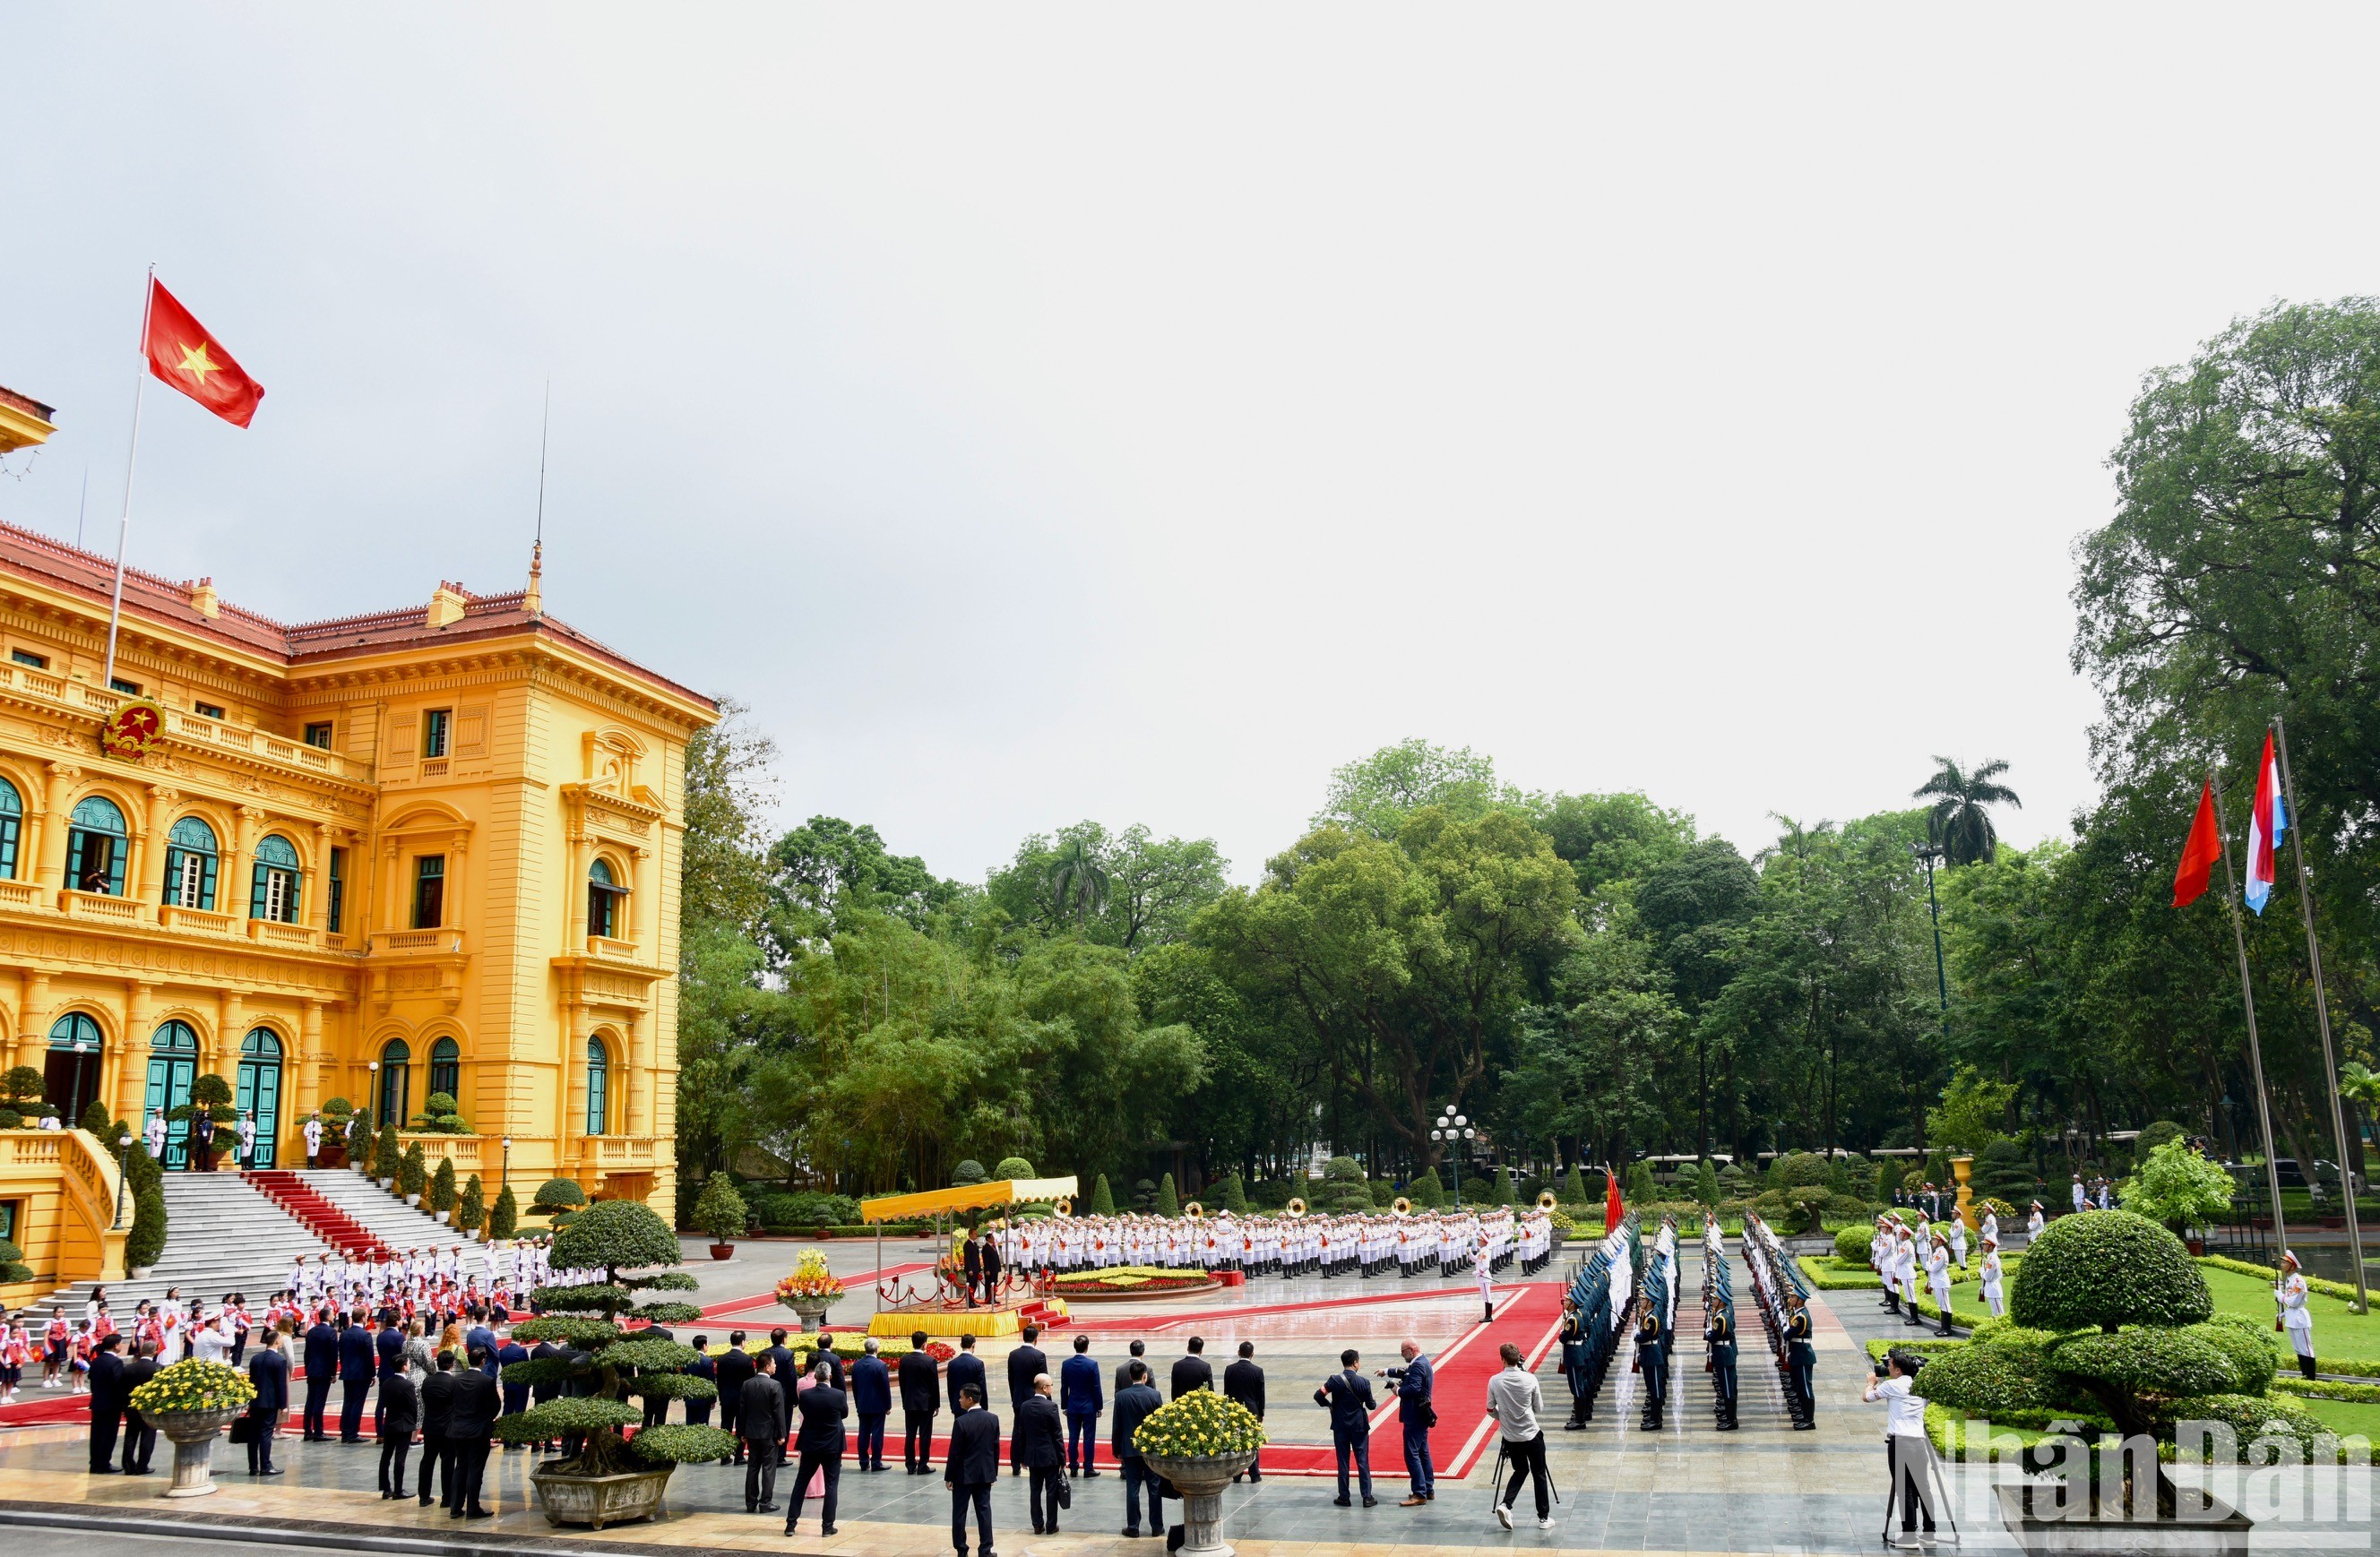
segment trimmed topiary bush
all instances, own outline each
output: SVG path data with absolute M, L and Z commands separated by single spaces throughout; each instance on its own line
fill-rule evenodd
M 2295 1438 L 2301 1451 L 2311 1455 L 2317 1446 L 2316 1441 L 2332 1430 L 2302 1406 L 2280 1396 L 2264 1397 L 2235 1394 L 2177 1398 L 2161 1404 L 2156 1412 L 2159 1426 L 2170 1436 L 2180 1422 L 2203 1420 L 2229 1426 L 2236 1438 L 2235 1452 L 2244 1463 L 2252 1440 L 2268 1436 Z M 2200 1451 L 2200 1442 L 2179 1439 L 2177 1448 L 2185 1458 Z
M 395 1180 L 400 1173 L 404 1153 L 395 1120 L 382 1124 L 373 1141 L 371 1154 L 371 1173 L 375 1178 Z
M 1871 1247 L 1875 1233 L 1872 1225 L 1846 1227 L 1836 1235 L 1835 1252 L 1839 1259 L 1866 1265 L 1873 1252 Z
M 492 1241 L 508 1240 L 514 1237 L 518 1224 L 518 1210 L 515 1194 L 506 1184 L 502 1189 L 489 1216 L 488 1236 Z
M 460 1229 L 469 1231 L 480 1228 L 486 1221 L 487 1210 L 481 1180 L 479 1175 L 473 1174 L 467 1179 L 453 1224 Z
M 989 1178 L 995 1181 L 1016 1180 L 1030 1180 L 1037 1177 L 1032 1164 L 1019 1155 L 1002 1158 L 992 1169 Z
M 2096 1328 L 2111 1334 L 2125 1325 L 2177 1327 L 2203 1322 L 2214 1312 L 2206 1283 L 2180 1240 L 2158 1224 L 2128 1212 L 2115 1211 L 2063 1217 L 2047 1225 L 2028 1248 L 2010 1286 L 2010 1316 L 2021 1326 L 2058 1331 Z
M 567 1178 L 555 1177 L 548 1180 L 540 1187 L 530 1208 L 531 1214 L 545 1218 L 550 1227 L 558 1230 L 570 1225 L 579 1209 L 589 1204 L 585 1193 L 576 1182 Z
M 2206 1341 L 2226 1354 L 2233 1369 L 2233 1379 L 2225 1393 L 2261 1396 L 2269 1391 L 2277 1372 L 2279 1360 L 2264 1330 L 2252 1319 L 2242 1315 L 2217 1313 L 2205 1323 L 2191 1326 L 2184 1333 Z
M 39 1104 L 45 1098 L 46 1089 L 45 1076 L 42 1069 L 29 1065 L 9 1067 L 5 1073 L 0 1073 L 0 1097 L 16 1105 L 18 1113 L 30 1112 L 26 1105 Z
M 1103 1173 L 1097 1177 L 1088 1207 L 1088 1213 L 1097 1216 L 1112 1216 L 1116 1211 L 1108 1177 Z
M 990 1177 L 980 1163 L 972 1159 L 962 1159 L 952 1169 L 952 1187 L 966 1187 L 987 1182 Z
M 426 1154 L 422 1144 L 417 1141 L 409 1145 L 402 1157 L 397 1175 L 396 1189 L 400 1194 L 417 1198 L 424 1193 L 428 1178 Z
M 721 1169 L 710 1173 L 695 1208 L 695 1225 L 717 1242 L 723 1244 L 745 1235 L 750 1213 L 731 1175 Z
M 1173 1177 L 1170 1171 L 1162 1176 L 1154 1202 L 1155 1213 L 1160 1217 L 1171 1218 L 1179 1217 L 1180 1204 Z
M 1435 1210 L 1444 1206 L 1447 1199 L 1443 1186 L 1438 1177 L 1436 1170 L 1432 1167 L 1424 1169 L 1412 1182 L 1408 1190 L 1408 1197 L 1417 1207 Z
M 1929 1358 L 1922 1373 L 1922 1391 L 1929 1402 L 2006 1422 L 2023 1413 L 2055 1410 L 2066 1397 L 2047 1360 L 2046 1348 L 2056 1338 L 2043 1332 L 2004 1328 L 1988 1340 L 1977 1340 Z
M 162 1169 L 148 1153 L 144 1143 L 138 1137 L 127 1154 L 126 1174 L 130 1185 L 133 1206 L 133 1221 L 127 1237 L 125 1258 L 128 1266 L 152 1267 L 164 1249 L 168 1230 L 167 1209 L 164 1196 Z
M 13 1243 L 0 1238 L 0 1285 L 11 1285 L 28 1282 L 33 1279 L 33 1272 L 26 1262 L 21 1249 Z
M 1240 1174 L 1235 1171 L 1226 1177 L 1221 1187 L 1220 1201 L 1222 1208 L 1236 1214 L 1245 1214 L 1247 1210 L 1247 1200 Z M 1104 1188 L 1104 1176 L 1099 1182 Z

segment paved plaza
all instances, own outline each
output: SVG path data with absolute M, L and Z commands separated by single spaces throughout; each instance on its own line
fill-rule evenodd
M 1390 1547 L 1404 1552 L 1504 1548 L 1558 1551 L 1845 1552 L 1877 1550 L 1885 1488 L 1881 1409 L 1860 1404 L 1867 1337 L 1908 1335 L 1863 1292 L 1821 1295 L 1815 1302 L 1819 1407 L 1815 1431 L 1791 1431 L 1775 1372 L 1746 1342 L 1741 1431 L 1718 1433 L 1699 1346 L 1684 1346 L 1663 1431 L 1639 1430 L 1639 1379 L 1615 1368 L 1586 1429 L 1560 1430 L 1568 1395 L 1556 1370 L 1557 1264 L 1542 1282 L 1500 1285 L 1498 1324 L 1483 1331 L 1471 1283 L 1274 1277 L 1174 1304 L 1081 1305 L 1076 1317 L 1109 1370 L 1140 1338 L 1161 1375 L 1196 1333 L 1218 1367 L 1246 1339 L 1268 1371 L 1268 1436 L 1305 1467 L 1231 1488 L 1224 1500 L 1226 1537 L 1251 1557 L 1321 1557 Z M 280 1441 L 281 1479 L 250 1481 L 237 1447 L 218 1445 L 219 1493 L 202 1500 L 161 1500 L 163 1479 L 88 1478 L 80 1430 L 30 1427 L 0 1436 L 0 1514 L 11 1552 L 41 1557 L 94 1522 L 128 1537 L 174 1528 L 234 1541 L 295 1541 L 343 1550 L 643 1551 L 656 1547 L 922 1557 L 948 1551 L 949 1505 L 941 1481 L 902 1474 L 895 1413 L 888 1472 L 843 1475 L 838 1536 L 821 1539 L 813 1502 L 795 1539 L 782 1535 L 783 1515 L 745 1515 L 741 1468 L 682 1466 L 672 1479 L 666 1517 L 595 1533 L 548 1526 L 529 1492 L 529 1452 L 492 1454 L 486 1497 L 498 1517 L 467 1526 L 411 1502 L 382 1503 L 374 1491 L 378 1447 Z M 1346 1346 L 1362 1351 L 1365 1370 L 1390 1363 L 1407 1335 L 1441 1358 L 1512 1335 L 1517 1323 L 1537 1333 L 1516 1336 L 1537 1362 L 1548 1403 L 1549 1465 L 1561 1499 L 1550 1531 L 1535 1527 L 1525 1491 L 1513 1533 L 1499 1529 L 1489 1510 L 1493 1434 L 1481 1429 L 1477 1371 L 1446 1364 L 1438 1406 L 1460 1454 L 1441 1451 L 1439 1497 L 1424 1509 L 1396 1507 L 1406 1490 L 1393 1419 L 1378 1423 L 1373 1441 L 1378 1507 L 1334 1508 L 1327 1415 L 1309 1397 Z M 1075 1503 L 1059 1536 L 1031 1536 L 1023 1479 L 1002 1477 L 992 1496 L 1002 1557 L 1162 1551 L 1160 1541 L 1123 1539 L 1123 1480 L 1112 1473 L 1075 1483 Z M 679 1335 L 764 1330 L 791 1317 L 754 1294 L 792 1261 L 787 1245 L 751 1244 L 732 1262 L 698 1267 L 713 1317 Z M 2257 1551 L 2369 1550 L 2367 1521 L 2260 1533 Z M 831 1255 L 854 1292 L 834 1320 L 855 1324 L 866 1317 L 875 1247 L 842 1244 Z M 1980 1476 L 1961 1498 L 1967 1547 L 2005 1546 Z M 1003 1423 L 1005 1341 L 982 1345 Z M 913 1263 L 924 1246 L 887 1243 L 887 1269 Z M 1041 1338 L 1054 1358 L 1070 1344 L 1066 1331 Z

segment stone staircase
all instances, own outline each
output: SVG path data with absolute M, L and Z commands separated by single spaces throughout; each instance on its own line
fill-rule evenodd
M 407 1205 L 402 1198 L 382 1189 L 377 1183 L 348 1168 L 288 1171 L 276 1177 L 295 1181 L 378 1243 L 400 1255 L 407 1250 L 452 1245 L 460 1246 L 469 1242 L 456 1228 L 440 1224 L 431 1213 Z
M 287 1272 L 299 1255 L 319 1256 L 328 1251 L 323 1241 L 233 1173 L 167 1172 L 162 1180 L 169 1222 L 166 1247 L 148 1278 L 104 1284 L 111 1314 L 121 1328 L 140 1298 L 160 1301 L 170 1288 L 179 1286 L 182 1298 L 216 1304 L 226 1292 L 240 1291 L 257 1307 L 286 1284 Z M 43 1325 L 54 1311 L 63 1310 L 70 1322 L 81 1318 L 85 1303 L 100 1283 L 84 1281 L 57 1291 L 28 1307 Z

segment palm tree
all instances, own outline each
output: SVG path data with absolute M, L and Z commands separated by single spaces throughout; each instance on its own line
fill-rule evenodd
M 1949 863 L 1957 866 L 1993 860 L 1997 851 L 1997 831 L 1987 808 L 1999 803 L 2021 807 L 2022 802 L 2014 791 L 1994 781 L 2008 771 L 2008 762 L 1993 758 L 1966 772 L 1952 759 L 1937 755 L 1937 772 L 1914 792 L 1912 798 L 1936 797 L 1927 817 L 1929 839 L 1942 848 Z
M 1104 906 L 1111 880 L 1097 853 L 1083 838 L 1066 839 L 1045 870 L 1045 880 L 1050 889 L 1059 919 L 1062 920 L 1079 905 L 1079 911 L 1086 918 Z

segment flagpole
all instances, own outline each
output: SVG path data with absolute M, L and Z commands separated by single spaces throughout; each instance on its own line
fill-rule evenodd
M 114 666 L 115 661 L 124 579 L 124 565 L 143 393 L 149 371 L 147 347 L 151 308 L 154 293 L 154 262 L 150 263 L 145 287 L 141 333 L 141 367 L 136 380 L 136 397 L 115 562 L 103 680 L 104 690 L 114 691 Z
M 2303 918 L 2306 929 L 2311 972 L 2323 1051 L 2325 1077 L 2340 1156 L 2339 1165 L 2357 1295 L 2353 1311 L 2369 1313 L 2370 1305 L 2355 1199 L 2354 1168 L 2361 1161 L 2360 1141 L 2351 1155 L 2338 1084 L 2338 1072 L 2302 842 L 2302 816 L 2295 798 L 2283 719 L 2277 715 L 2274 720 L 2281 778 Z
M 2277 1265 L 2279 1254 L 2286 1249 L 2286 1234 L 2265 1080 L 2263 1067 L 2237 883 L 2229 856 L 2228 837 L 2220 819 L 2221 792 L 2218 776 L 2211 769 L 2207 779 L 2215 797 L 2216 829 L 2222 846 L 2227 885 L 2227 904 L 2234 932 L 2255 1086 L 2261 1134 L 2272 1205 Z

